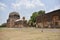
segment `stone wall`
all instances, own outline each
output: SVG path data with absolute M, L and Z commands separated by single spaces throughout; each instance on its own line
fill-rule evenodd
M 38 27 L 42 27 L 40 28 L 45 27 L 43 28 L 47 27 L 46 28 L 48 27 L 51 28 L 49 27 L 54 28 L 59 28 L 60 26 L 60 9 L 58 10 L 56 10 L 49 13 L 47 13 L 41 16 L 42 15 L 37 16 L 36 21 L 36 26 Z

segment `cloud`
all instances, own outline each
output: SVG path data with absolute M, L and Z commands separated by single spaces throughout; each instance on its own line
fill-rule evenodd
M 22 6 L 28 9 L 29 8 L 34 8 L 38 6 L 39 6 L 43 7 L 44 5 L 45 4 L 40 1 L 42 0 L 20 0 L 15 3 L 12 3 L 12 7 L 15 9 L 22 7 Z
M 41 2 L 41 0 L 32 0 L 32 3 L 36 6 L 44 6 L 44 3 Z
M 49 12 L 59 9 L 60 9 L 60 5 L 55 6 L 53 9 L 52 9 L 46 12 L 46 13 Z
M 60 6 L 55 6 L 53 10 L 55 10 L 60 9 Z
M 16 9 L 20 8 L 20 4 L 14 3 L 12 3 L 12 8 L 16 10 Z
M 7 6 L 3 3 L 0 2 L 0 11 L 6 10 L 5 9 Z

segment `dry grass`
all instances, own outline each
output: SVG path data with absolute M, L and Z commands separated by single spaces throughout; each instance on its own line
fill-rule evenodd
M 0 28 L 0 40 L 60 40 L 60 31 L 59 33 L 60 29 L 44 29 L 43 28 L 43 32 L 41 32 L 42 29 L 40 29 L 36 28 L 38 29 L 34 28 Z M 56 31 L 53 31 L 54 30 Z

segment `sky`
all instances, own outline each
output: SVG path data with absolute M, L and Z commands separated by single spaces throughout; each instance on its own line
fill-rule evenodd
M 21 20 L 23 16 L 28 20 L 29 20 L 31 15 L 32 15 L 33 12 L 38 12 L 40 10 L 45 10 L 46 14 L 48 12 L 50 12 L 54 10 L 60 9 L 60 0 L 0 0 L 0 24 L 5 23 L 6 23 L 9 16 L 9 13 L 14 12 L 18 12 L 20 14 Z

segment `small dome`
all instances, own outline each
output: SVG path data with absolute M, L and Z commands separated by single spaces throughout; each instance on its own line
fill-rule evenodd
M 15 15 L 19 16 L 19 13 L 17 12 L 12 12 L 8 15 L 11 16 Z
M 25 19 L 25 17 L 21 18 L 24 19 Z

